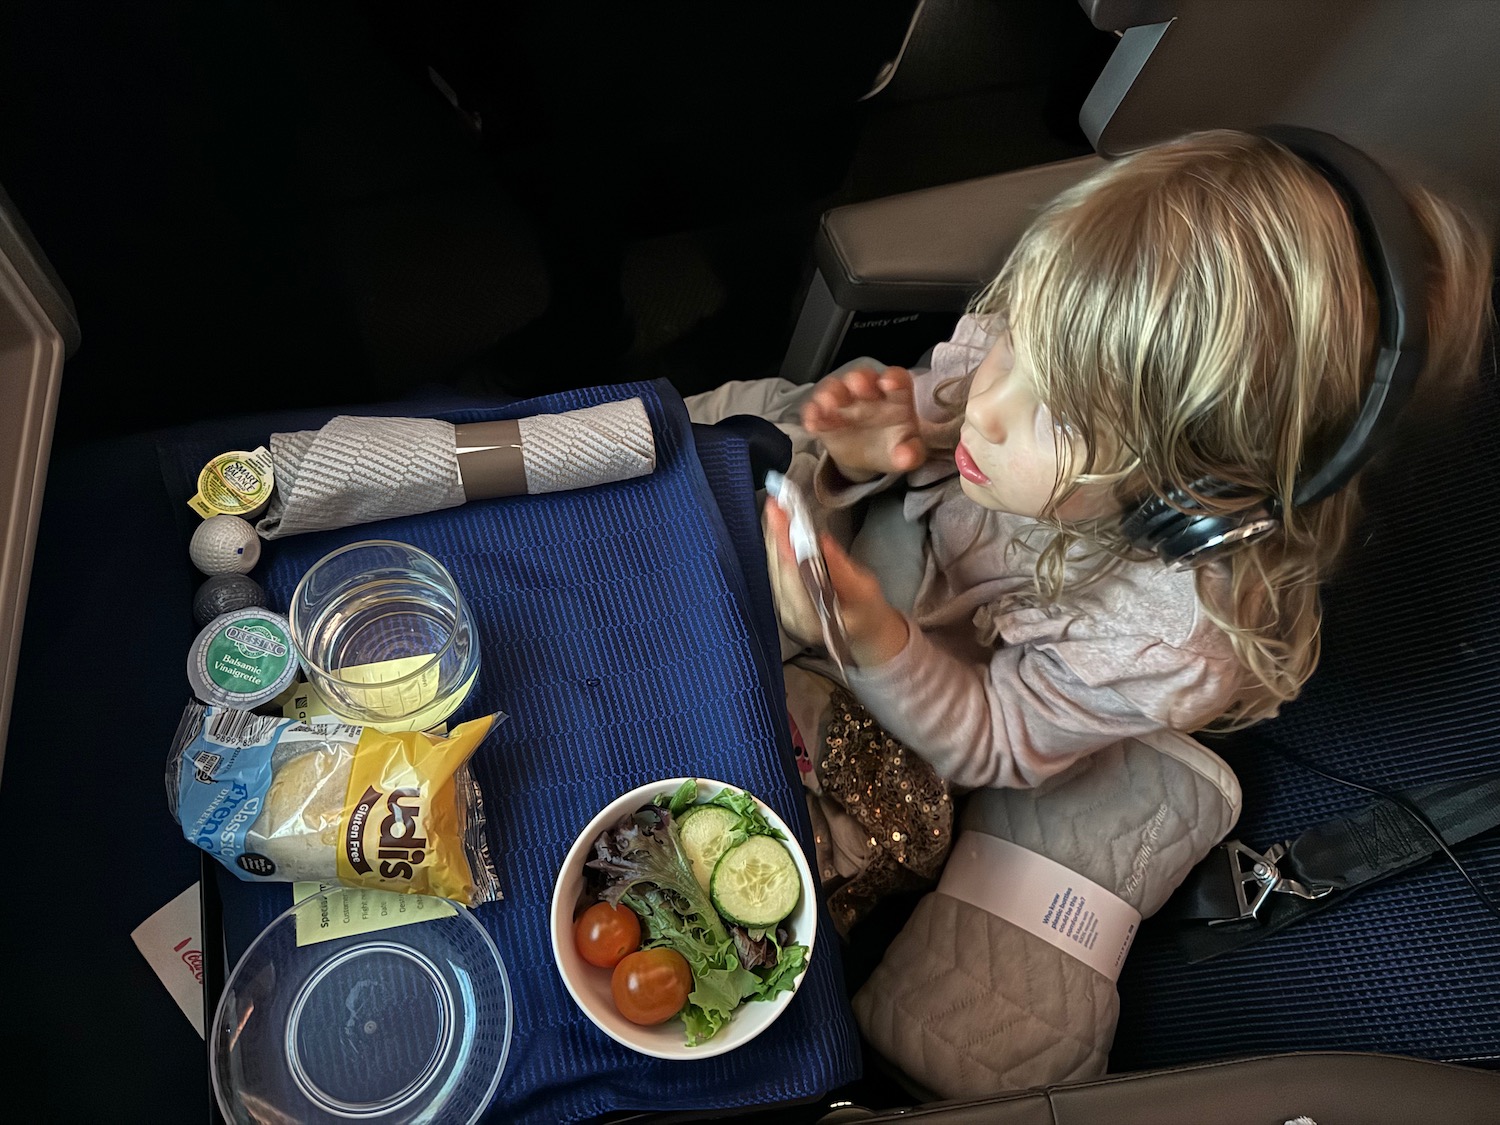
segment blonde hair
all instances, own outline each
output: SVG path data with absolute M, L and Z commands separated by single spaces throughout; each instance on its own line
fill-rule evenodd
M 1336 191 L 1315 169 L 1275 142 L 1252 135 L 1215 130 L 1124 156 L 1054 200 L 1021 238 L 999 275 L 972 305 L 976 316 L 1005 317 L 1030 354 L 1038 399 L 1082 441 L 1083 463 L 1063 464 L 1049 513 L 1080 483 L 1108 482 L 1122 505 L 1174 488 L 1211 512 L 1240 512 L 1274 495 L 1285 507 L 1283 529 L 1228 556 L 1228 588 L 1199 577 L 1200 600 L 1227 634 L 1246 673 L 1243 693 L 1215 725 L 1226 730 L 1266 718 L 1298 694 L 1319 660 L 1319 591 L 1349 536 L 1359 508 L 1353 486 L 1299 510 L 1289 504 L 1299 475 L 1316 467 L 1346 433 L 1367 388 L 1377 343 L 1378 302 L 1353 224 Z M 1421 189 L 1407 193 L 1429 242 L 1432 273 L 1428 314 L 1429 360 L 1418 396 L 1437 378 L 1460 379 L 1474 373 L 1487 321 L 1492 250 L 1487 235 L 1466 215 Z M 1109 570 L 1111 558 L 1142 557 L 1121 539 L 1116 518 L 1069 525 L 1047 516 L 1055 534 L 1037 551 L 1037 591 L 1048 604 L 1062 594 L 1069 558 L 1098 557 L 1090 582 Z M 1244 497 L 1205 497 L 1192 486 L 1208 476 L 1242 487 Z

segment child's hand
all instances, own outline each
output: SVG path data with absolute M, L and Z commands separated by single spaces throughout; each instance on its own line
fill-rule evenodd
M 808 432 L 819 437 L 835 464 L 847 479 L 857 482 L 894 472 L 907 472 L 920 466 L 927 457 L 927 447 L 919 432 L 910 371 L 892 366 L 879 373 L 865 366 L 823 378 L 802 408 L 801 421 Z
M 834 538 L 825 533 L 819 538 L 828 572 L 838 600 L 850 649 L 856 665 L 867 668 L 882 664 L 898 655 L 908 642 L 908 625 L 905 617 L 887 602 L 875 574 L 851 559 Z M 766 538 L 772 542 L 771 575 L 783 631 L 804 644 L 821 643 L 821 627 L 811 601 L 802 583 L 790 542 L 788 517 L 775 500 L 768 497 L 765 508 Z
M 803 585 L 790 543 L 788 518 L 774 498 L 767 495 L 763 517 L 763 529 L 769 577 L 781 631 L 793 641 L 805 647 L 822 643 L 821 626 L 810 596 Z

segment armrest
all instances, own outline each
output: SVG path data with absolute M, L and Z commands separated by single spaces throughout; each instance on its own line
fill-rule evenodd
M 824 214 L 815 244 L 815 259 L 836 303 L 845 310 L 865 311 L 961 312 L 969 298 L 998 272 L 1012 246 L 1044 203 L 1104 165 L 1102 157 L 1087 156 L 840 207 Z
M 875 1115 L 871 1121 L 920 1119 L 933 1125 L 1177 1125 L 1210 1121 L 1231 1125 L 1294 1120 L 1300 1122 L 1347 1120 L 1373 1125 L 1400 1125 L 1429 1116 L 1429 1106 L 1441 1105 L 1444 1123 L 1475 1125 L 1491 1121 L 1500 1093 L 1500 1075 L 1476 1068 L 1389 1054 L 1321 1051 L 1252 1057 L 1143 1072 L 1123 1073 L 958 1103 L 934 1104 Z
M 1162 22 L 1173 18 L 1179 5 L 1177 0 L 1079 0 L 1080 5 L 1096 28 L 1108 31 L 1123 31 L 1132 27 Z

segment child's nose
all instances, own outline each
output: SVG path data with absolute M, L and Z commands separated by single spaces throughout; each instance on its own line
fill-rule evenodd
M 1002 444 L 1007 435 L 1007 429 L 1003 417 L 1003 412 L 998 408 L 998 404 L 989 400 L 994 396 L 984 396 L 970 400 L 966 414 L 971 427 L 990 444 Z

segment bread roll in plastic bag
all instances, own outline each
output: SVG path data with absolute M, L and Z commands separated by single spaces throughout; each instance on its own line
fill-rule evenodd
M 245 881 L 321 881 L 382 890 L 440 896 L 471 906 L 501 897 L 484 838 L 481 793 L 466 764 L 503 713 L 472 720 L 441 736 L 418 732 L 389 732 L 347 724 L 319 725 L 193 702 L 184 711 L 167 764 L 168 803 L 186 838 Z

